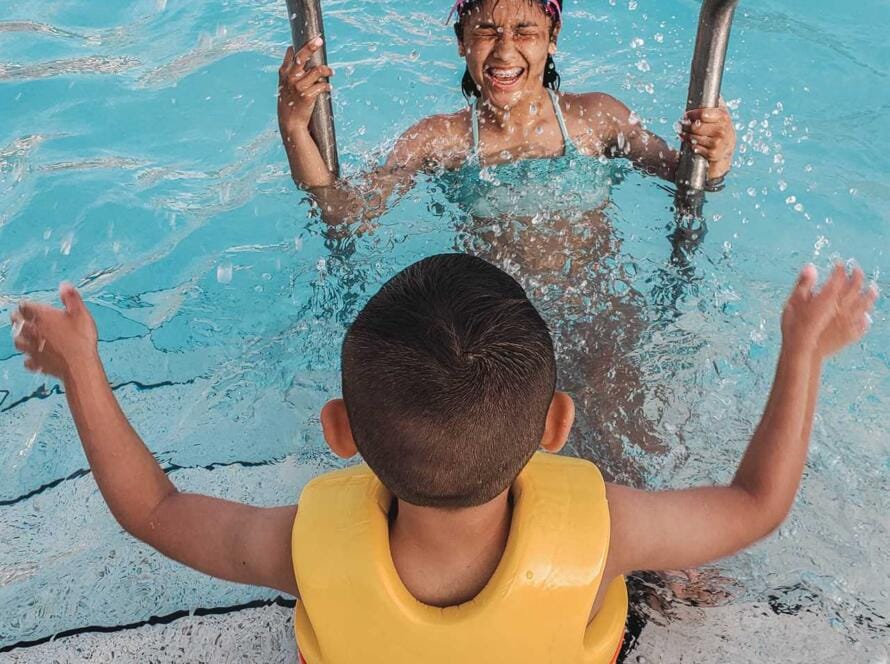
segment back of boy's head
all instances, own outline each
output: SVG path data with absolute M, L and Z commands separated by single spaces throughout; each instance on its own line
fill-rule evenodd
M 396 275 L 368 302 L 346 334 L 342 351 L 343 394 L 357 448 L 364 459 L 393 495 L 413 505 L 452 508 L 467 507 L 486 503 L 508 487 L 539 446 L 557 377 L 552 341 L 546 325 L 518 283 L 506 273 L 480 259 L 460 254 L 445 254 L 421 260 Z

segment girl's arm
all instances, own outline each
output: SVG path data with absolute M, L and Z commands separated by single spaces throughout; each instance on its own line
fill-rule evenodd
M 289 46 L 279 71 L 278 119 L 280 132 L 294 182 L 311 193 L 318 204 L 323 218 L 328 224 L 335 225 L 357 221 L 370 221 L 386 212 L 386 204 L 393 193 L 400 195 L 412 187 L 417 173 L 434 167 L 441 162 L 450 139 L 450 120 L 445 116 L 434 116 L 417 123 L 400 137 L 385 164 L 354 182 L 337 179 L 328 169 L 309 131 L 309 124 L 318 96 L 332 89 L 326 79 L 334 75 L 333 70 L 325 66 L 308 66 L 309 59 L 323 45 L 320 37 L 307 43 L 297 53 Z
M 675 181 L 676 170 L 679 164 L 680 152 L 672 148 L 660 137 L 643 126 L 639 118 L 619 100 L 604 94 L 592 94 L 586 98 L 587 113 L 599 120 L 600 137 L 609 156 L 628 158 L 638 169 L 671 182 Z M 709 164 L 708 179 L 715 179 L 724 175 L 730 170 L 736 139 L 734 127 L 726 106 L 722 102 L 719 108 L 697 109 L 687 112 L 681 121 L 680 140 L 692 142 L 694 151 L 706 158 Z

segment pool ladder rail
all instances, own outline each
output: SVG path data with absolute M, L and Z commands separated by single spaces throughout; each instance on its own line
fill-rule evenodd
M 330 93 L 326 92 L 319 96 L 309 124 L 310 134 L 318 147 L 329 170 L 335 177 L 339 177 L 339 164 L 331 98 Z M 324 35 L 323 19 L 319 0 L 286 0 L 288 14 L 294 49 L 298 50 L 310 39 Z M 315 66 L 327 65 L 326 43 L 320 48 L 309 61 Z
M 718 107 L 731 25 L 738 0 L 704 0 L 699 16 L 698 29 L 692 62 L 686 107 L 687 111 L 698 108 Z M 707 177 L 707 162 L 705 158 L 694 153 L 687 142 L 681 146 L 681 156 L 676 175 L 675 210 L 679 219 L 684 217 L 701 218 L 704 199 L 704 189 Z

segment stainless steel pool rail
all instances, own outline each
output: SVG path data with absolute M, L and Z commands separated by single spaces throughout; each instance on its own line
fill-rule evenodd
M 718 106 L 726 54 L 732 21 L 738 0 L 704 0 L 700 11 L 696 41 L 692 62 L 686 109 L 706 108 Z M 707 162 L 705 158 L 694 153 L 689 143 L 683 143 L 681 150 L 681 156 L 675 179 L 676 188 L 675 199 L 675 209 L 678 217 L 701 217 L 704 198 L 704 188 L 707 177 Z
M 318 97 L 309 126 L 311 136 L 317 145 L 328 168 L 335 176 L 339 178 L 339 163 L 330 93 L 323 93 Z M 286 0 L 294 50 L 298 50 L 310 39 L 324 35 L 322 14 L 319 0 Z M 311 58 L 310 63 L 317 66 L 327 64 L 326 42 Z

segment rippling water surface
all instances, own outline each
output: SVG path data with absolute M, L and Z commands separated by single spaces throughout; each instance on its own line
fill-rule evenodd
M 425 255 L 470 245 L 516 269 L 550 320 L 559 341 L 562 381 L 583 407 L 573 447 L 627 480 L 659 487 L 728 480 L 761 411 L 777 354 L 779 308 L 800 264 L 853 257 L 888 290 L 890 51 L 883 32 L 890 19 L 886 2 L 848 8 L 826 0 L 740 3 L 723 88 L 738 127 L 739 149 L 727 189 L 706 204 L 709 232 L 685 271 L 669 265 L 670 198 L 653 180 L 621 169 L 603 222 L 579 250 L 547 220 L 488 228 L 484 242 L 435 181 L 423 182 L 385 215 L 375 232 L 350 241 L 330 241 L 308 201 L 290 182 L 274 119 L 277 67 L 289 37 L 282 1 L 5 2 L 0 8 L 0 620 L 0 648 L 91 625 L 122 625 L 184 609 L 230 605 L 273 596 L 271 592 L 214 581 L 168 562 L 120 532 L 97 493 L 58 385 L 25 373 L 10 340 L 6 313 L 21 296 L 50 302 L 61 279 L 81 286 L 99 323 L 102 353 L 120 401 L 150 446 L 181 487 L 270 505 L 292 501 L 307 478 L 333 464 L 322 448 L 317 412 L 338 389 L 338 347 L 345 326 L 370 294 L 399 269 Z M 694 642 L 712 637 L 689 607 L 710 599 L 746 618 L 756 607 L 801 620 L 785 640 L 788 661 L 886 661 L 890 627 L 890 493 L 890 354 L 886 304 L 881 303 L 871 335 L 828 368 L 803 488 L 789 521 L 767 542 L 727 560 L 694 582 L 639 579 L 637 614 L 656 625 L 671 625 Z M 324 3 L 329 57 L 337 71 L 335 105 L 344 170 L 352 174 L 375 160 L 403 129 L 429 113 L 458 109 L 461 72 L 443 1 L 331 0 Z M 569 1 L 557 60 L 565 90 L 604 90 L 628 102 L 650 127 L 673 140 L 672 126 L 683 106 L 698 3 L 684 0 Z M 559 270 L 531 250 L 531 236 L 554 243 Z M 752 659 L 782 659 L 774 645 L 754 644 Z M 653 659 L 644 632 L 627 661 Z M 837 636 L 810 659 L 802 654 L 825 634 Z M 726 661 L 702 652 L 693 661 Z

